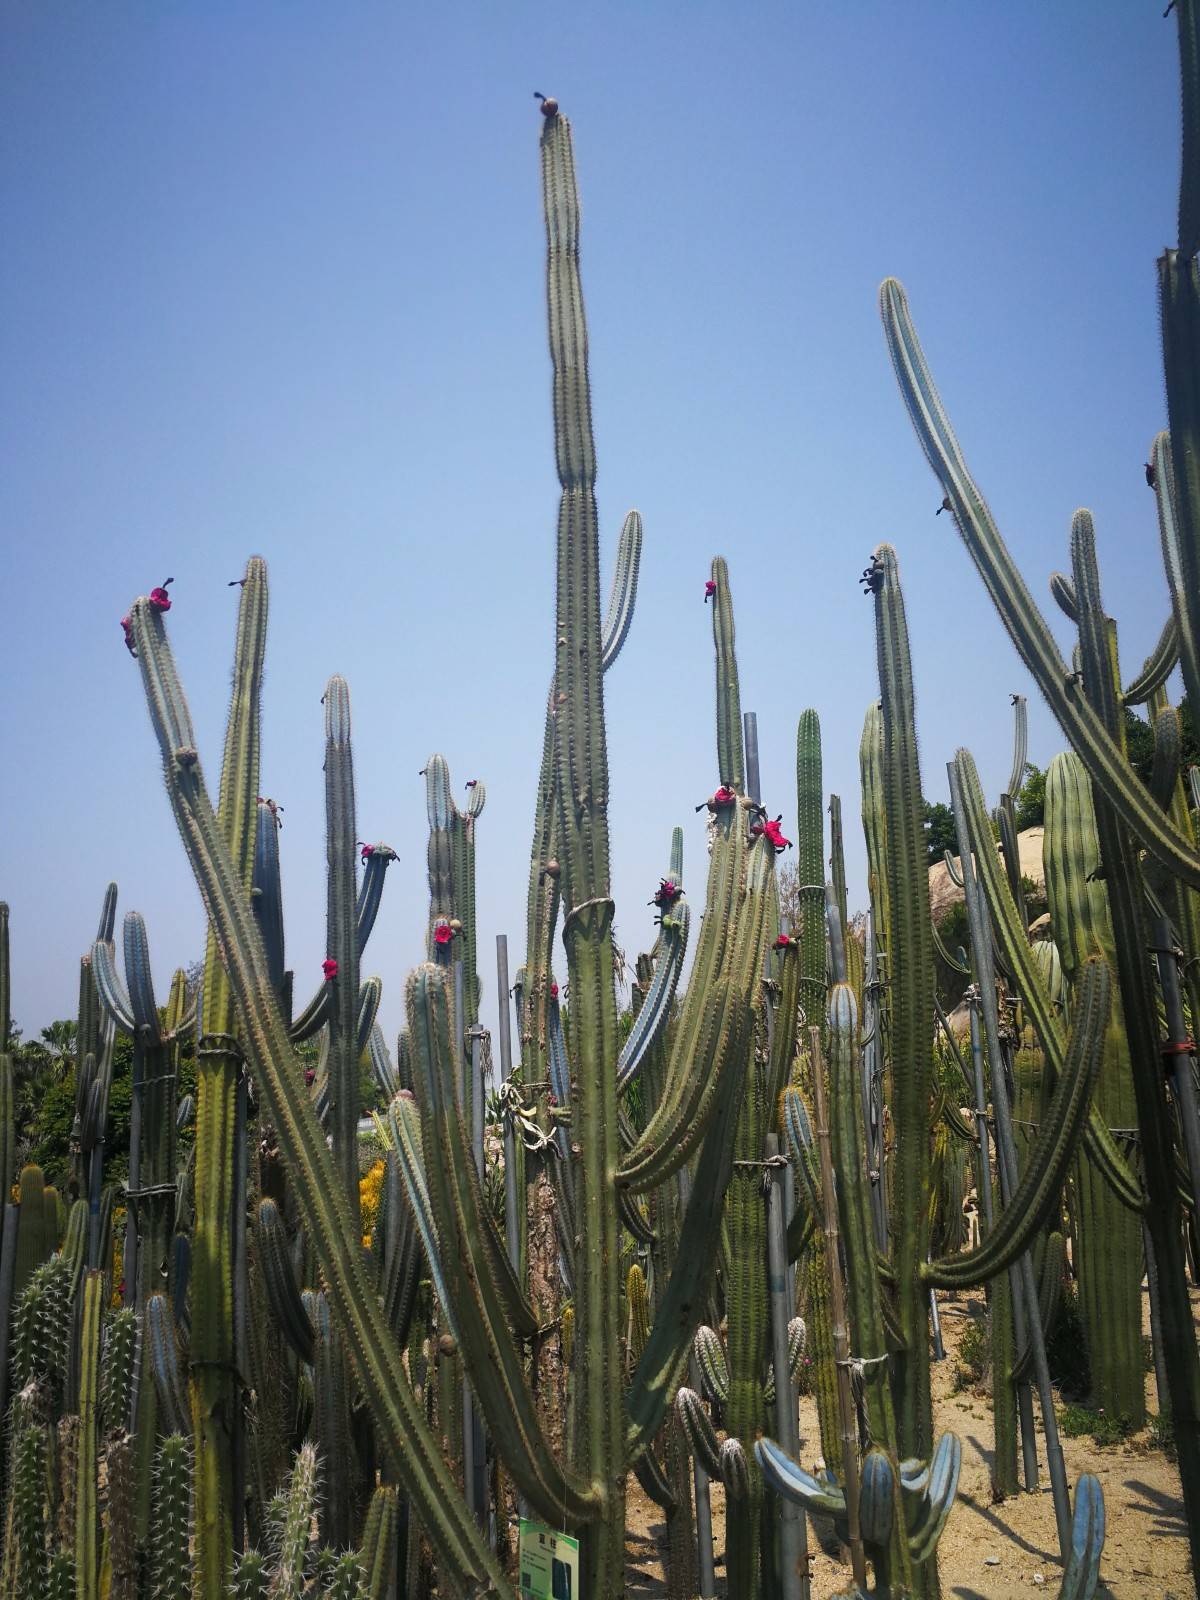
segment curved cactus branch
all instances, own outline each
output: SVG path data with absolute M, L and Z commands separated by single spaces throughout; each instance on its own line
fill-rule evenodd
M 1179 632 L 1173 612 L 1167 618 L 1158 640 L 1138 675 L 1122 692 L 1121 701 L 1129 707 L 1144 704 L 1166 683 L 1179 661 Z
M 998 861 L 975 764 L 969 752 L 961 749 L 954 757 L 964 800 L 965 822 L 969 833 L 979 882 L 983 890 L 1002 962 L 1014 978 L 1018 993 L 1042 1045 L 1052 1079 L 1063 1071 L 1068 1041 L 1062 1018 L 1043 977 L 1034 948 L 1029 943 Z M 1084 1136 L 1085 1149 L 1119 1199 L 1131 1209 L 1141 1211 L 1145 1202 L 1140 1184 L 1126 1162 L 1107 1127 L 1092 1108 Z
M 601 668 L 606 672 L 616 660 L 626 640 L 632 623 L 636 597 L 642 545 L 643 526 L 640 513 L 634 509 L 627 513 L 620 535 L 609 601 L 601 635 Z
M 915 1561 L 922 1564 L 933 1554 L 955 1500 L 961 1468 L 962 1445 L 957 1435 L 947 1432 L 941 1435 L 928 1467 L 910 1476 L 904 1470 L 910 1463 L 901 1463 L 901 1486 L 909 1548 Z
M 662 1183 L 688 1161 L 704 1137 L 716 1103 L 720 1080 L 734 1065 L 733 1044 L 739 1020 L 762 970 L 768 931 L 768 911 L 774 902 L 774 853 L 763 839 L 750 844 L 745 828 L 746 802 L 739 801 L 719 814 L 710 870 L 709 897 L 697 958 L 672 1046 L 663 1094 L 657 1109 L 618 1173 L 618 1181 L 641 1193 Z M 718 923 L 723 910 L 728 920 Z
M 1075 676 L 1061 656 L 1052 633 L 1033 600 L 968 469 L 936 389 L 913 326 L 904 289 L 895 279 L 884 280 L 880 298 L 886 338 L 901 392 L 922 447 L 950 505 L 952 517 L 1013 642 L 1070 741 L 1086 763 L 1091 776 L 1132 832 L 1155 858 L 1194 887 L 1200 887 L 1200 858 L 1193 843 L 1169 825 L 1135 776 L 1099 714 L 1079 691 Z
M 720 1477 L 720 1448 L 716 1433 L 698 1394 L 688 1386 L 681 1386 L 676 1393 L 675 1407 L 689 1447 L 709 1477 Z
M 621 1051 L 617 1066 L 618 1089 L 625 1089 L 635 1080 L 648 1053 L 667 1022 L 685 959 L 690 925 L 690 909 L 685 899 L 680 898 L 669 911 L 664 911 L 653 978 L 650 987 Z
M 1065 1062 L 1036 1141 L 1025 1162 L 1018 1187 L 995 1227 L 976 1251 L 927 1263 L 922 1272 L 926 1281 L 936 1287 L 947 1289 L 981 1284 L 1005 1269 L 1022 1254 L 1054 1205 L 1084 1127 L 1092 1087 L 1101 1057 L 1111 998 L 1111 976 L 1106 963 L 1096 956 L 1085 963 L 1078 989 L 1073 1028 Z
M 279 1329 L 300 1360 L 309 1365 L 313 1365 L 315 1332 L 303 1303 L 282 1218 L 275 1201 L 268 1197 L 261 1201 L 258 1209 L 257 1238 L 267 1301 Z
M 771 1440 L 765 1437 L 755 1443 L 755 1455 L 769 1486 L 778 1494 L 803 1506 L 812 1514 L 845 1517 L 844 1493 L 827 1479 L 818 1479 L 804 1469 Z
M 387 868 L 396 857 L 395 851 L 385 844 L 377 844 L 366 862 L 358 891 L 355 915 L 358 957 L 362 958 L 378 915 Z M 302 1012 L 290 1026 L 289 1035 L 293 1043 L 301 1043 L 314 1036 L 327 1023 L 330 998 L 330 985 L 323 982 Z
M 702 1326 L 697 1329 L 693 1342 L 693 1347 L 706 1390 L 711 1400 L 722 1406 L 727 1403 L 729 1388 L 729 1371 L 724 1348 L 718 1333 L 710 1327 Z

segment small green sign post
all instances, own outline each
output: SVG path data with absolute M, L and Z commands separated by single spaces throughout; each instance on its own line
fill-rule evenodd
M 581 1600 L 579 1581 L 579 1543 L 577 1539 L 539 1523 L 521 1519 L 519 1539 L 519 1574 L 521 1600 Z

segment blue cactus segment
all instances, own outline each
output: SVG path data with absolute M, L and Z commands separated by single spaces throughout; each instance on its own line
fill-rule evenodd
M 285 969 L 285 949 L 280 862 L 278 808 L 271 802 L 260 798 L 257 808 L 253 884 L 253 909 L 264 944 L 270 981 L 277 994 L 282 992 Z
M 841 1517 L 846 1513 L 845 1497 L 841 1489 L 827 1479 L 817 1477 L 805 1470 L 773 1441 L 765 1437 L 757 1440 L 754 1448 L 756 1458 L 770 1488 L 777 1494 L 803 1506 L 812 1514 Z
M 382 1029 L 376 1020 L 372 1025 L 367 1043 L 367 1048 L 372 1071 L 382 1099 L 389 1103 L 401 1087 L 400 1078 L 388 1048 Z
M 815 1218 L 822 1215 L 822 1201 L 818 1154 L 814 1132 L 807 1108 L 799 1091 L 792 1088 L 785 1091 L 783 1103 L 784 1127 L 793 1164 L 807 1208 Z
M 899 1466 L 909 1548 L 915 1561 L 922 1564 L 932 1556 L 955 1500 L 961 1468 L 962 1446 L 958 1436 L 947 1431 L 939 1438 L 930 1462 L 927 1466 L 917 1461 L 905 1461 Z
M 872 1447 L 863 1457 L 861 1468 L 859 1513 L 861 1533 L 865 1543 L 877 1550 L 886 1550 L 892 1535 L 895 1507 L 896 1477 L 891 1461 L 885 1451 L 878 1447 Z
M 420 1115 L 415 1098 L 410 1091 L 401 1091 L 392 1102 L 388 1116 L 388 1126 L 398 1159 L 408 1201 L 419 1231 L 429 1266 L 431 1281 L 453 1336 L 457 1339 L 454 1304 L 447 1290 L 425 1172 Z
M 123 927 L 123 950 L 129 999 L 136 1027 L 144 1044 L 152 1046 L 162 1042 L 158 1008 L 154 996 L 147 934 L 144 920 L 139 912 L 131 911 L 125 917 Z
M 1058 1600 L 1093 1600 L 1099 1584 L 1099 1567 L 1105 1539 L 1106 1523 L 1104 1499 L 1101 1485 L 1095 1476 L 1084 1473 L 1077 1484 L 1073 1521 L 1071 1549 Z
M 647 1056 L 668 1020 L 686 955 L 690 923 L 690 911 L 685 899 L 679 898 L 670 909 L 663 912 L 656 964 L 649 990 L 619 1056 L 617 1070 L 618 1089 L 623 1090 L 636 1079 Z
M 103 1009 L 121 1031 L 131 1036 L 137 1031 L 132 1001 L 116 968 L 115 946 L 109 940 L 97 940 L 92 947 L 92 968 Z

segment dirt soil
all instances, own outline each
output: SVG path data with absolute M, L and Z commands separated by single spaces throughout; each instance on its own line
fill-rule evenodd
M 943 1600 L 1010 1600 L 1040 1594 L 1056 1600 L 1062 1575 L 1043 1450 L 1040 1454 L 1041 1489 L 992 1505 L 989 1472 L 993 1444 L 990 1400 L 982 1394 L 954 1391 L 955 1355 L 977 1301 L 964 1295 L 942 1301 L 942 1325 L 948 1358 L 933 1366 L 934 1432 L 952 1429 L 960 1435 L 964 1449 L 958 1497 L 938 1548 Z M 1176 1466 L 1141 1433 L 1116 1446 L 1099 1447 L 1088 1437 L 1062 1440 L 1071 1487 L 1083 1470 L 1099 1478 L 1105 1495 L 1107 1531 L 1098 1595 L 1111 1600 L 1195 1600 Z M 664 1532 L 660 1513 L 631 1478 L 628 1486 L 629 1596 L 644 1600 L 664 1594 L 659 1542 Z M 830 1559 L 812 1542 L 812 1600 L 827 1600 L 850 1584 L 850 1569 Z M 801 1400 L 802 1463 L 811 1469 L 821 1456 L 815 1406 L 807 1396 Z M 712 1498 L 718 1594 L 726 1596 L 723 1573 L 724 1501 L 722 1486 L 714 1484 Z M 1148 1409 L 1159 1410 L 1152 1375 L 1147 1378 Z

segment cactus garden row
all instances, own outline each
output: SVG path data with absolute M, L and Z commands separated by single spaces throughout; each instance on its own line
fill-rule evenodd
M 661 1509 L 670 1600 L 810 1600 L 814 1550 L 842 1562 L 842 1600 L 939 1597 L 938 1541 L 955 1511 L 963 1442 L 935 1429 L 930 1378 L 945 1297 L 973 1290 L 986 1305 L 996 1501 L 1050 1485 L 1063 1600 L 1095 1596 L 1104 1560 L 1105 1506 L 1096 1477 L 1066 1475 L 1048 1350 L 1068 1282 L 1088 1352 L 1094 1403 L 1140 1427 L 1145 1421 L 1141 1285 L 1147 1280 L 1159 1410 L 1171 1416 L 1193 1565 L 1200 1554 L 1200 1364 L 1189 1294 L 1200 1255 L 1200 1140 L 1194 1034 L 1200 1009 L 1200 782 L 1184 762 L 1175 673 L 1200 707 L 1200 2 L 1177 0 L 1184 111 L 1178 241 L 1158 262 L 1168 420 L 1146 464 L 1172 606 L 1152 656 L 1123 672 L 1087 510 L 1075 513 L 1052 597 L 1078 632 L 1069 660 L 1013 562 L 943 407 L 901 284 L 884 282 L 879 306 L 897 383 L 947 513 L 1065 742 L 1046 774 L 1044 857 L 1049 922 L 1031 931 L 1017 843 L 1016 799 L 1026 774 L 1025 701 L 1015 697 L 1016 749 L 1007 792 L 986 796 L 968 749 L 948 768 L 966 932 L 950 949 L 931 921 L 914 685 L 900 561 L 888 543 L 865 552 L 879 695 L 863 714 L 860 798 L 826 794 L 818 713 L 797 703 L 795 798 L 760 794 L 757 724 L 741 705 L 730 569 L 716 556 L 695 586 L 712 619 L 716 734 L 706 860 L 685 862 L 679 818 L 647 816 L 663 841 L 651 936 L 622 1009 L 614 935 L 604 683 L 634 623 L 643 520 L 626 515 L 610 580 L 602 576 L 573 130 L 555 100 L 538 96 L 558 510 L 544 727 L 524 917 L 497 948 L 498 1036 L 479 1022 L 492 956 L 477 940 L 475 877 L 485 786 L 455 789 L 442 755 L 427 759 L 428 958 L 404 980 L 404 1028 L 385 1040 L 371 937 L 397 847 L 358 839 L 349 685 L 333 676 L 324 693 L 327 908 L 324 965 L 305 976 L 288 968 L 279 816 L 260 757 L 268 624 L 268 570 L 251 556 L 241 581 L 226 739 L 219 767 L 199 749 L 174 653 L 168 583 L 133 600 L 122 622 L 131 675 L 157 737 L 167 798 L 209 922 L 203 970 L 154 992 L 146 923 L 110 889 L 80 966 L 69 1165 L 61 1174 L 17 1162 L 8 907 L 0 907 L 0 1600 L 404 1600 L 533 1594 L 517 1554 L 522 1521 L 578 1540 L 577 1597 L 616 1600 L 626 1592 L 629 1482 Z M 841 841 L 862 816 L 870 906 L 850 917 Z M 962 975 L 967 1023 L 960 1032 L 939 1005 L 936 960 Z M 1125 737 L 1131 707 L 1153 736 L 1150 782 L 1135 773 Z M 815 1393 L 818 1433 L 800 1437 L 797 1380 L 803 1369 Z M 118 1143 L 112 1085 L 122 1052 L 132 1088 Z M 712 1488 L 720 1483 L 726 1535 L 714 1552 Z

